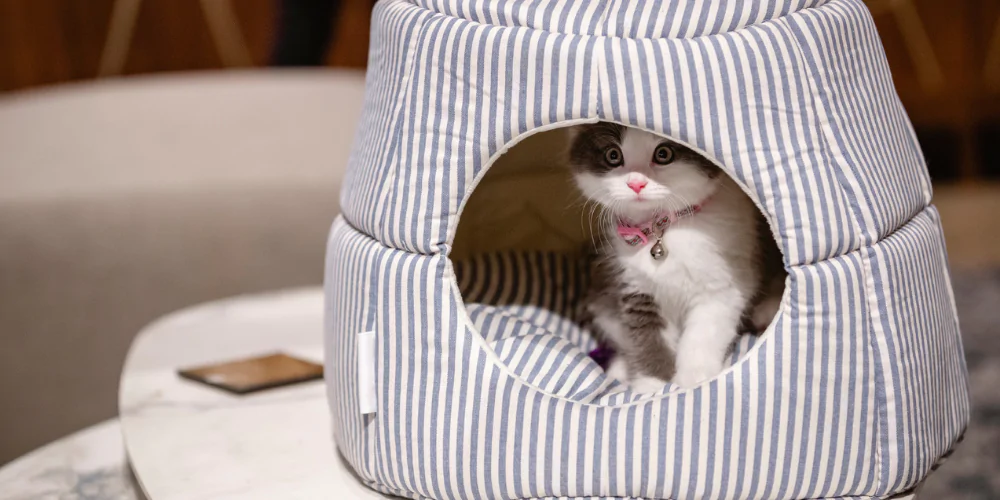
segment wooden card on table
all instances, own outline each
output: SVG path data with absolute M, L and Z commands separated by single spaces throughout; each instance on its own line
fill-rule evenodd
M 231 392 L 237 394 L 246 394 L 266 389 L 273 388 L 319 379 L 324 375 L 322 365 L 300 359 L 281 353 L 276 353 L 257 357 L 179 370 L 178 373 L 181 377 Z

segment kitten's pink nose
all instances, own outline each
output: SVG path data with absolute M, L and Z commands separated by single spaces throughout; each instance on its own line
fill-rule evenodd
M 628 180 L 627 184 L 635 193 L 639 194 L 642 190 L 649 182 L 645 179 L 634 178 Z

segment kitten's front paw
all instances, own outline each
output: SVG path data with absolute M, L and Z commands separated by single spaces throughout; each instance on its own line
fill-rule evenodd
M 661 392 L 665 386 L 666 382 L 658 378 L 650 376 L 641 375 L 630 381 L 629 386 L 634 391 L 643 394 L 655 394 Z
M 623 357 L 617 356 L 610 361 L 606 374 L 610 377 L 624 383 L 628 381 L 628 367 Z
M 723 366 L 721 362 L 704 362 L 685 366 L 679 366 L 676 373 L 671 382 L 685 389 L 695 387 L 717 376 L 723 370 Z

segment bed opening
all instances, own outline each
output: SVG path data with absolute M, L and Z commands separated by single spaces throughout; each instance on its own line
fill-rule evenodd
M 469 319 L 504 364 L 521 379 L 549 393 L 580 402 L 608 406 L 630 403 L 651 396 L 630 390 L 629 385 L 605 374 L 606 346 L 593 337 L 582 306 L 594 273 L 593 264 L 598 246 L 607 245 L 608 233 L 600 228 L 599 207 L 582 195 L 566 162 L 571 134 L 565 127 L 535 133 L 509 148 L 486 172 L 467 201 L 458 224 L 450 256 Z M 748 331 L 734 343 L 727 361 L 730 366 L 746 355 L 761 336 Z M 660 394 L 681 390 L 669 384 Z M 774 242 L 767 230 L 767 241 Z

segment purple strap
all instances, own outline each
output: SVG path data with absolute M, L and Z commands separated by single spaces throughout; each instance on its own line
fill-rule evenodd
M 602 368 L 606 370 L 609 363 L 615 354 L 615 350 L 610 346 L 602 342 L 598 347 L 590 352 L 589 356 L 597 362 Z

